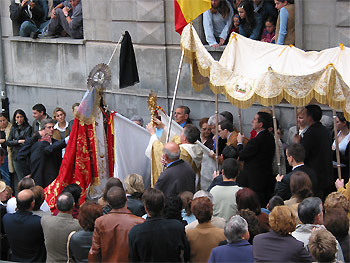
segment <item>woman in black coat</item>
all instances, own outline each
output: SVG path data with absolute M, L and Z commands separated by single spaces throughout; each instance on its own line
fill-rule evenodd
M 18 108 L 14 113 L 12 120 L 12 126 L 8 138 L 7 142 L 7 146 L 12 147 L 12 160 L 15 173 L 16 172 L 18 180 L 21 180 L 25 175 L 26 177 L 24 164 L 17 160 L 17 156 L 20 149 L 24 144 L 28 138 L 32 135 L 32 128 L 28 122 L 28 120 L 24 111 Z

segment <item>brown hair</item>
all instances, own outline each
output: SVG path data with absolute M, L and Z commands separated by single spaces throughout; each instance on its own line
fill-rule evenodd
M 183 204 L 183 209 L 185 209 L 187 217 L 191 215 L 191 205 L 193 197 L 193 193 L 188 191 L 184 191 L 186 192 L 183 192 L 178 195 L 181 199 Z
M 200 224 L 203 223 L 209 222 L 210 221 L 213 214 L 213 205 L 209 198 L 205 197 L 201 197 L 197 198 L 192 201 L 191 210 Z
M 106 185 L 103 192 L 102 199 L 105 201 L 107 201 L 107 194 L 108 190 L 114 186 L 117 186 L 123 188 L 122 182 L 117 178 L 112 177 L 107 180 Z
M 33 210 L 34 211 L 40 210 L 40 208 L 42 204 L 43 203 L 45 198 L 45 194 L 44 189 L 40 186 L 35 186 L 31 189 L 34 195 L 34 199 L 35 203 Z
M 316 262 L 334 262 L 336 253 L 337 251 L 337 243 L 335 238 L 330 232 L 325 229 L 318 229 L 314 231 L 313 231 L 309 239 L 308 247 L 311 255 L 318 261 Z
M 210 11 L 215 14 L 215 13 L 219 12 L 222 16 L 224 18 L 225 18 L 229 15 L 230 11 L 230 9 L 227 2 L 225 1 L 227 0 L 219 0 L 220 2 L 218 7 L 217 8 L 211 7 Z
M 248 209 L 242 209 L 238 211 L 238 214 L 246 220 L 248 224 L 248 230 L 250 235 L 249 242 L 252 243 L 253 238 L 257 235 L 261 233 L 260 227 L 259 220 L 255 213 L 252 211 Z
M 245 209 L 249 209 L 255 213 L 257 215 L 259 215 L 261 212 L 261 208 L 259 200 L 259 198 L 255 192 L 249 188 L 245 187 L 236 192 L 236 196 L 237 208 L 238 210 Z
M 324 224 L 328 231 L 329 230 L 338 240 L 344 238 L 348 235 L 349 225 L 349 220 L 346 213 L 343 209 L 339 208 L 329 208 L 324 215 Z
M 209 118 L 207 117 L 203 117 L 205 118 L 200 119 L 199 123 L 199 127 L 202 128 L 203 124 L 208 123 Z
M 296 226 L 296 218 L 292 210 L 288 207 L 284 205 L 282 206 L 278 206 L 273 209 L 269 216 L 269 223 L 272 230 L 279 234 L 283 235 L 287 235 L 295 230 Z
M 79 223 L 84 230 L 92 232 L 94 230 L 95 220 L 99 217 L 103 215 L 101 206 L 95 203 L 89 202 L 85 202 L 80 206 L 78 218 Z
M 312 195 L 312 183 L 308 175 L 305 173 L 301 171 L 297 171 L 291 175 L 290 182 L 290 186 L 291 192 L 293 196 L 297 197 L 298 201 L 299 202 L 300 202 L 306 198 L 311 197 Z
M 142 197 L 142 200 L 144 204 L 145 208 L 150 216 L 152 217 L 159 216 L 161 215 L 164 208 L 165 200 L 164 194 L 160 190 L 153 188 L 147 188 Z
M 330 208 L 341 208 L 347 213 L 349 213 L 349 201 L 342 193 L 338 192 L 331 192 L 326 198 L 324 204 L 324 209 L 327 210 Z

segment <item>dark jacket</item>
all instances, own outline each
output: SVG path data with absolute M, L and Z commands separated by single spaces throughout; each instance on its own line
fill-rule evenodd
M 254 237 L 253 244 L 254 244 L 253 248 L 254 262 L 297 262 L 295 263 L 304 262 L 312 262 L 311 256 L 304 247 L 303 243 L 297 240 L 291 235 L 281 235 L 271 230 L 270 232 L 258 235 Z
M 25 21 L 29 21 L 31 22 L 39 28 L 39 27 L 44 21 L 44 15 L 45 15 L 42 4 L 40 0 L 32 0 L 35 4 L 34 8 L 32 10 L 31 8 L 32 18 L 30 16 L 28 10 L 28 5 L 21 7 L 21 4 L 19 4 L 15 3 L 15 0 L 11 0 L 10 11 L 10 16 L 11 20 L 19 24 L 20 25 Z
M 319 189 L 326 189 L 334 185 L 333 177 L 332 160 L 332 142 L 329 130 L 325 127 L 319 122 L 317 122 L 309 127 L 302 138 L 301 143 L 305 149 L 305 158 L 304 163 L 314 171 L 317 176 L 318 185 Z
M 130 230 L 135 226 L 144 222 L 144 219 L 131 214 L 129 210 L 124 207 L 120 209 L 112 209 L 109 213 L 98 218 L 95 223 L 92 246 L 89 253 L 89 262 L 128 262 L 129 249 L 128 244 L 128 235 Z
M 291 172 L 284 176 L 281 182 L 277 182 L 275 186 L 275 195 L 276 195 L 280 196 L 283 200 L 287 200 L 291 198 L 290 182 L 290 178 L 293 173 L 299 171 L 304 172 L 309 176 L 312 183 L 312 189 L 314 193 L 316 192 L 318 188 L 317 183 L 317 177 L 315 173 L 312 169 L 305 165 L 304 165 L 297 167 Z
M 12 156 L 13 160 L 17 160 L 17 155 L 20 149 L 23 145 L 18 143 L 18 140 L 25 139 L 29 138 L 31 136 L 32 132 L 32 128 L 28 123 L 24 123 L 24 124 L 15 127 L 14 124 L 11 128 L 9 136 L 7 142 L 7 146 L 12 147 Z
M 273 159 L 275 152 L 275 144 L 273 135 L 267 130 L 263 130 L 254 138 L 248 141 L 248 142 L 244 148 L 242 144 L 238 144 L 239 156 L 239 160 L 244 161 L 244 165 L 242 173 L 242 176 L 246 177 L 247 181 L 247 186 L 255 191 L 273 191 L 273 187 L 275 179 L 273 175 L 272 169 L 272 165 Z M 237 182 L 241 185 L 245 186 L 245 183 Z M 270 189 L 272 185 L 272 190 Z
M 169 197 L 176 196 L 180 193 L 185 191 L 189 191 L 193 193 L 195 192 L 195 180 L 196 176 L 193 170 L 189 164 L 183 160 L 179 159 L 179 160 L 173 163 L 164 171 L 160 175 L 155 185 L 155 188 L 161 190 L 165 196 Z
M 0 236 L 0 246 L 1 250 L 0 255 L 0 260 L 8 260 L 7 256 L 9 247 L 8 240 L 5 233 L 3 221 L 3 218 L 6 213 L 6 208 L 0 201 L 0 225 L 1 223 L 0 228 L 1 229 Z
M 36 183 L 44 188 L 50 184 L 57 176 L 59 172 L 60 167 L 62 160 L 62 150 L 66 145 L 65 140 L 59 141 L 52 139 L 52 144 L 46 141 L 35 141 L 35 138 L 29 138 L 25 144 L 18 154 L 18 159 L 22 160 L 29 156 L 30 156 L 30 169 L 32 176 Z
M 92 243 L 93 232 L 91 231 L 80 230 L 75 233 L 71 236 L 71 239 L 69 245 L 70 255 L 74 262 L 88 262 L 88 254 L 91 247 Z
M 190 260 L 190 250 L 188 241 L 186 237 L 184 226 L 180 221 L 173 219 L 166 219 L 159 217 L 148 217 L 146 221 L 142 224 L 137 225 L 130 230 L 129 235 L 129 242 L 130 262 L 181 262 L 181 254 L 182 250 L 185 263 Z
M 224 263 L 229 262 L 235 263 L 234 262 L 240 263 L 241 262 L 254 262 L 252 247 L 252 245 L 246 240 L 242 240 L 237 242 L 217 247 L 212 249 L 210 257 L 208 262 L 213 263 L 220 262 Z
M 137 216 L 141 217 L 146 214 L 146 212 L 142 201 L 136 197 L 132 195 L 128 196 L 127 197 L 127 207 L 131 212 L 133 214 Z
M 39 216 L 35 215 L 28 211 L 24 212 L 20 211 L 15 212 L 17 213 L 10 214 L 6 214 L 3 219 L 5 231 L 9 241 L 12 252 L 12 256 L 11 261 L 20 262 L 46 262 L 46 251 L 44 241 L 44 236 L 42 227 L 40 222 L 41 218 Z

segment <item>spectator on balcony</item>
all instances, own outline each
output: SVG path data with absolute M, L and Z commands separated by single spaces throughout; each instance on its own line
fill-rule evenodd
M 227 39 L 231 27 L 233 14 L 233 10 L 230 4 L 225 0 L 211 0 L 212 9 L 206 11 L 203 15 L 203 24 L 206 40 L 210 46 L 214 47 L 218 47 L 223 45 Z
M 275 21 L 276 20 L 278 16 L 278 12 L 276 8 L 274 6 L 274 2 L 269 0 L 252 0 L 254 11 L 255 15 L 260 17 L 261 21 L 262 21 L 262 25 L 264 25 L 268 18 L 271 17 L 273 17 Z
M 62 8 L 53 9 L 50 21 L 48 25 L 45 29 L 43 33 L 38 37 L 42 38 L 51 38 L 61 34 L 63 35 L 66 33 L 71 37 L 75 39 L 83 39 L 83 24 L 82 9 L 82 5 L 80 0 L 70 0 L 69 2 L 65 1 L 63 4 L 64 7 Z
M 275 43 L 275 38 L 274 40 L 276 25 L 276 20 L 275 18 L 270 16 L 271 17 L 268 17 L 265 23 L 265 27 L 262 34 L 261 39 L 262 42 L 273 43 Z
M 232 32 L 238 33 L 239 35 L 239 29 L 240 19 L 238 14 L 235 14 L 233 18 L 233 25 L 231 31 Z
M 256 15 L 254 12 L 253 4 L 249 1 L 248 0 L 241 2 L 241 3 L 238 7 L 238 13 L 240 18 L 239 33 L 244 36 L 248 38 L 256 40 L 260 39 L 261 30 L 262 26 L 262 22 L 261 17 Z
M 46 24 L 44 22 L 44 15 L 45 15 L 42 4 L 40 0 L 11 0 L 10 11 L 10 16 L 11 20 L 19 25 L 19 35 L 23 37 L 28 37 L 37 38 L 38 35 L 42 30 Z
M 280 45 L 290 45 L 290 44 L 294 45 L 295 43 L 295 11 L 294 4 L 290 4 L 291 0 L 275 0 L 275 6 L 279 11 L 279 13 L 276 28 L 276 34 L 275 39 L 277 44 Z

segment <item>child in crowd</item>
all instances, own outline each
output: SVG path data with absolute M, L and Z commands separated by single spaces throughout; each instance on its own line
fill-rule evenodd
M 236 13 L 233 17 L 233 25 L 231 31 L 231 33 L 234 32 L 238 34 L 239 32 L 239 23 L 240 25 L 239 19 L 239 15 L 237 14 Z
M 265 27 L 263 31 L 261 40 L 262 42 L 275 43 L 274 35 L 275 37 L 276 20 L 272 17 L 268 17 L 265 23 Z

